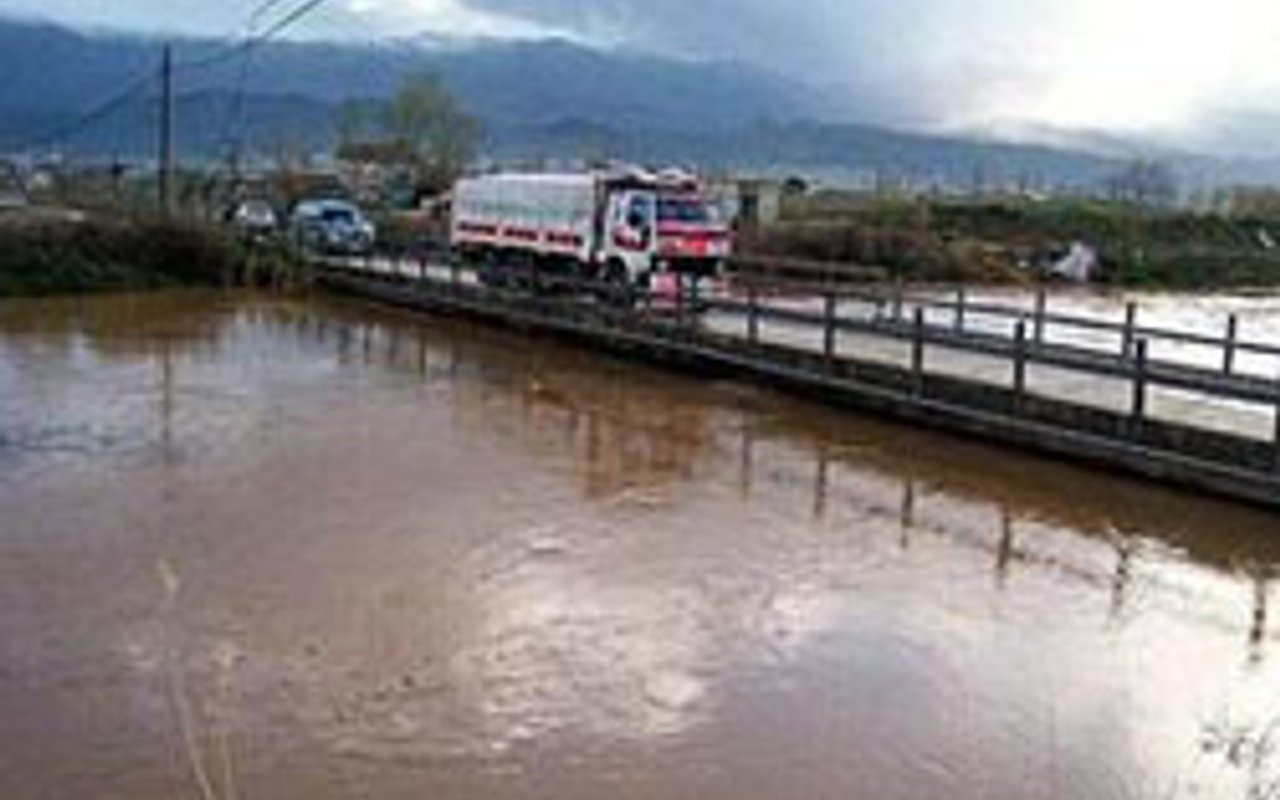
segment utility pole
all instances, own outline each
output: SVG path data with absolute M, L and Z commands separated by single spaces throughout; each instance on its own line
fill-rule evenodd
M 159 201 L 161 213 L 167 216 L 173 211 L 174 145 L 174 132 L 175 100 L 173 88 L 173 59 L 172 46 L 167 43 L 164 47 L 161 70 L 161 101 L 159 135 Z

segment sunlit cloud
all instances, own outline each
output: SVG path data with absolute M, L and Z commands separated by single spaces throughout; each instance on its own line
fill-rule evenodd
M 1167 3 L 1162 0 L 1126 0 L 1122 2 L 1086 1 L 1063 5 L 1053 36 L 1043 44 L 1045 49 L 1027 60 L 1037 62 L 1042 74 L 1017 98 L 989 97 L 990 112 L 1000 112 L 999 103 L 1007 103 L 1006 114 L 1071 126 L 1093 126 L 1124 130 L 1167 129 L 1195 124 L 1197 117 L 1216 104 L 1257 102 L 1280 87 L 1280 70 L 1274 58 L 1274 38 L 1280 30 L 1280 6 L 1266 0 L 1220 0 L 1216 2 Z
M 1280 102 L 1280 61 L 1274 58 L 1274 42 L 1280 30 L 1280 5 L 1270 0 L 985 0 L 810 0 L 800 7 L 780 0 L 529 0 L 467 0 L 473 6 L 541 22 L 562 20 L 589 35 L 607 34 L 633 46 L 756 63 L 837 90 L 847 87 L 848 112 L 885 120 L 960 125 L 996 120 L 1019 120 L 1069 127 L 1141 132 L 1193 127 L 1221 108 L 1266 109 Z

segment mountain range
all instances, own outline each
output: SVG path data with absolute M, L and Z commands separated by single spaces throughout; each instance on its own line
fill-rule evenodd
M 484 155 L 497 159 L 532 160 L 605 157 L 780 174 L 795 172 L 843 181 L 875 179 L 968 186 L 977 181 L 1075 187 L 1096 186 L 1142 148 L 1097 137 L 1041 131 L 1021 138 L 968 132 L 945 135 L 903 132 L 865 124 L 828 87 L 838 82 L 805 84 L 736 62 L 683 60 L 634 52 L 597 49 L 565 41 L 450 40 L 420 36 L 379 43 L 276 42 L 243 58 L 221 41 L 193 39 L 175 41 L 179 145 L 185 158 L 217 159 L 233 140 L 244 140 L 250 152 L 266 158 L 285 149 L 321 152 L 333 147 L 335 109 L 345 100 L 388 97 L 406 75 L 427 70 L 440 76 L 484 127 Z M 0 18 L 0 152 L 38 149 L 80 156 L 145 157 L 154 150 L 161 42 L 144 36 L 80 31 L 39 23 Z M 1236 170 L 1223 161 L 1185 158 L 1198 178 L 1258 177 L 1260 164 Z M 138 91 L 83 126 L 76 124 L 84 113 L 124 87 L 141 81 Z

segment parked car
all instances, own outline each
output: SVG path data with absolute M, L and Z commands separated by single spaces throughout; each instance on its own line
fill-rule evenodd
M 376 230 L 373 224 L 366 219 L 358 207 L 348 201 L 338 200 L 309 200 L 299 203 L 294 209 L 291 220 L 291 234 L 295 243 L 301 248 L 322 254 L 343 255 L 365 255 L 372 252 L 376 241 Z
M 235 207 L 230 216 L 230 221 L 240 235 L 251 241 L 259 241 L 271 239 L 279 232 L 279 219 L 275 210 L 268 202 L 261 200 L 246 200 Z

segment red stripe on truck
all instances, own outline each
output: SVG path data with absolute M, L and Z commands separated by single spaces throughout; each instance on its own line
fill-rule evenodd
M 498 236 L 498 226 L 465 221 L 460 221 L 457 225 L 458 231 L 465 234 L 470 234 L 484 236 Z
M 576 234 L 572 233 L 552 232 L 545 233 L 545 239 L 549 244 L 577 248 L 581 246 L 582 242 L 582 238 Z
M 540 238 L 537 230 L 523 227 L 509 226 L 504 229 L 503 234 L 506 238 L 514 239 L 526 242 L 537 242 Z

